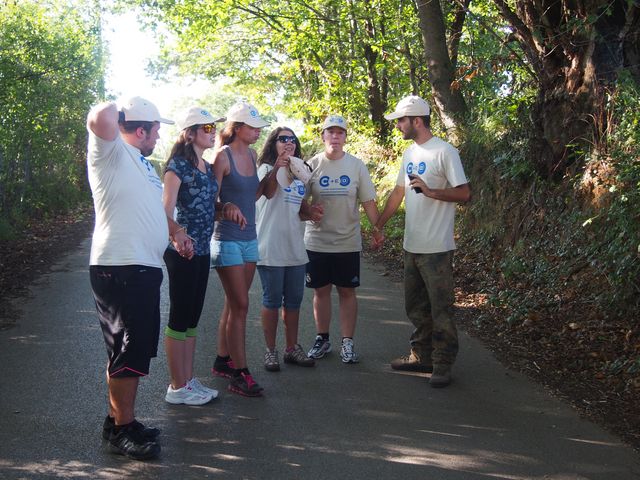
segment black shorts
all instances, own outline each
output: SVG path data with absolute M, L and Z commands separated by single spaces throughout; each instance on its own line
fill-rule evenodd
M 112 377 L 132 377 L 148 375 L 150 359 L 157 355 L 160 323 L 160 286 L 163 278 L 162 269 L 137 265 L 130 266 L 90 266 L 90 277 L 92 289 L 108 355 L 108 374 Z
M 176 332 L 185 332 L 189 329 L 196 329 L 202 312 L 209 277 L 211 260 L 209 254 L 196 256 L 189 260 L 181 256 L 174 249 L 166 249 L 164 259 L 167 269 L 169 280 L 170 310 L 168 325 L 170 329 Z
M 309 261 L 306 266 L 306 286 L 310 288 L 320 288 L 330 284 L 340 287 L 354 288 L 360 286 L 360 252 L 336 253 L 315 252 L 307 250 Z

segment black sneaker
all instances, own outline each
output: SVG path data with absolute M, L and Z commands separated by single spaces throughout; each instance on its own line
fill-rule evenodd
M 231 378 L 234 372 L 235 368 L 232 360 L 230 359 L 225 361 L 218 358 L 217 357 L 212 368 L 212 375 L 227 378 Z
M 136 426 L 129 426 L 121 428 L 117 434 L 112 430 L 108 440 L 111 452 L 116 454 L 123 455 L 135 460 L 147 460 L 155 458 L 160 454 L 161 448 L 159 444 L 154 441 L 147 440 L 140 429 L 136 429 Z
M 235 375 L 230 378 L 228 389 L 233 392 L 244 396 L 253 397 L 261 396 L 263 389 L 260 385 L 256 383 L 251 374 L 242 372 L 238 375 Z
M 131 427 L 132 428 L 140 430 L 146 439 L 151 441 L 155 441 L 162 431 L 158 428 L 148 427 L 136 420 L 135 419 Z M 111 417 L 107 416 L 104 421 L 103 425 L 102 438 L 107 441 L 112 431 L 115 426 L 115 420 Z

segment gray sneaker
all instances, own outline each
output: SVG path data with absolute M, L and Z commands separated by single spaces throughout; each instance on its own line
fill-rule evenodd
M 312 358 L 317 359 L 321 358 L 332 351 L 331 342 L 327 339 L 326 341 L 321 335 L 317 335 L 315 339 L 315 343 L 308 353 L 308 357 Z
M 429 381 L 429 386 L 436 388 L 440 388 L 448 386 L 451 382 L 451 365 L 434 365 L 433 369 L 433 373 Z
M 315 364 L 315 360 L 307 356 L 300 345 L 296 344 L 291 351 L 286 350 L 284 354 L 284 363 L 294 364 L 300 366 L 309 367 L 313 367 Z
M 343 363 L 359 363 L 359 358 L 358 354 L 354 350 L 354 344 L 352 339 L 348 338 L 344 338 L 342 341 L 342 345 L 340 355 Z
M 277 349 L 271 350 L 267 349 L 264 355 L 264 366 L 267 371 L 273 372 L 280 371 L 280 366 L 278 357 L 278 353 Z

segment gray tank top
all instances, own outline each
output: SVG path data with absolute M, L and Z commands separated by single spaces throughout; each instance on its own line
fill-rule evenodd
M 247 176 L 241 175 L 236 169 L 231 150 L 227 147 L 225 151 L 229 159 L 230 171 L 228 175 L 223 177 L 220 188 L 220 201 L 224 203 L 230 202 L 239 207 L 247 222 L 244 230 L 241 230 L 238 224 L 225 220 L 215 222 L 214 232 L 213 236 L 215 240 L 230 241 L 248 241 L 256 239 L 255 209 L 256 195 L 259 183 L 254 159 L 254 171 L 253 175 Z

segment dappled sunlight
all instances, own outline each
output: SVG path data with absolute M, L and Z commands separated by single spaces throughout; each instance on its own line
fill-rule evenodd
M 470 436 L 466 435 L 456 434 L 448 432 L 435 431 L 431 430 L 419 429 L 418 432 L 431 434 L 438 435 L 454 437 L 463 438 L 470 438 Z
M 577 438 L 566 437 L 564 440 L 598 446 L 615 447 L 620 447 L 624 445 L 623 443 L 619 442 L 608 442 L 593 440 Z
M 198 469 L 203 471 L 207 473 L 218 474 L 227 473 L 231 473 L 227 470 L 221 469 L 219 468 L 201 465 L 191 465 L 192 468 Z
M 0 460 L 0 468 L 7 471 L 21 472 L 26 476 L 23 478 L 33 478 L 33 475 L 62 478 L 112 479 L 116 480 L 128 477 L 136 478 L 143 472 L 148 472 L 152 469 L 161 469 L 166 467 L 155 462 L 139 463 L 141 462 L 132 462 L 122 457 L 114 457 L 114 459 L 121 461 L 117 467 L 96 469 L 96 464 L 75 461 L 63 462 L 56 460 L 44 460 L 37 462 L 18 463 L 5 460 Z
M 410 323 L 406 320 L 383 320 L 376 323 L 378 323 L 383 325 L 402 326 L 406 326 Z

